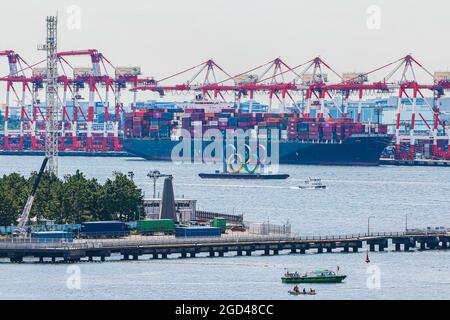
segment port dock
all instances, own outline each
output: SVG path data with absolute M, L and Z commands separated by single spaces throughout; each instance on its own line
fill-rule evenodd
M 91 151 L 61 151 L 58 156 L 67 157 L 115 157 L 113 158 L 137 157 L 125 151 L 113 151 L 109 152 Z M 0 150 L 0 156 L 46 156 L 44 151 L 20 150 Z
M 32 262 L 49 263 L 71 263 L 83 261 L 91 262 L 96 261 L 104 262 L 108 259 L 137 260 L 145 255 L 153 259 L 211 257 L 238 256 L 267 255 L 317 253 L 317 254 L 338 252 L 347 253 L 356 253 L 363 249 L 374 251 L 399 251 L 448 249 L 450 245 L 450 232 L 431 234 L 386 233 L 366 234 L 358 234 L 343 236 L 326 236 L 308 237 L 286 236 L 225 236 L 217 238 L 178 238 L 166 236 L 162 237 L 138 237 L 132 236 L 126 239 L 76 240 L 72 243 L 52 242 L 30 242 L 30 240 L 4 239 L 0 241 L 0 259 L 8 259 L 13 263 Z
M 441 160 L 423 159 L 407 160 L 389 159 L 384 158 L 380 159 L 380 165 L 402 166 L 419 166 L 440 167 L 450 167 L 450 160 Z

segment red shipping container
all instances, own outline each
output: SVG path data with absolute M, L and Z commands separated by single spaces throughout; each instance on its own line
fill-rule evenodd
M 298 133 L 298 138 L 302 140 L 307 140 L 309 136 L 308 133 Z

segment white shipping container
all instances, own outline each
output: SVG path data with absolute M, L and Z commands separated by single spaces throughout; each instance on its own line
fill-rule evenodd
M 305 74 L 304 73 L 303 78 L 304 83 L 308 84 L 313 83 L 319 83 L 326 82 L 328 81 L 328 77 L 327 74 L 323 74 L 323 80 L 321 74 L 315 74 L 313 77 L 313 74 Z
M 368 81 L 368 77 L 364 73 L 346 72 L 348 73 L 343 73 L 342 76 L 343 81 L 347 82 L 351 81 L 353 83 L 361 83 L 366 82 Z
M 92 69 L 90 68 L 78 67 L 73 69 L 74 78 L 81 77 L 89 77 L 93 75 Z
M 32 71 L 32 76 L 35 77 L 43 78 L 46 77 L 47 69 L 45 68 L 33 68 Z
M 434 75 L 435 80 L 440 81 L 450 81 L 450 72 L 435 72 Z
M 241 75 L 234 78 L 236 84 L 249 84 L 258 82 L 259 76 L 256 74 L 249 74 L 245 75 Z
M 135 76 L 141 75 L 141 67 L 140 67 L 134 66 L 136 67 L 117 67 L 115 70 L 116 77 Z

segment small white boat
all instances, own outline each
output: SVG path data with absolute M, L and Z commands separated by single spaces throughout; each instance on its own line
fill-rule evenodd
M 304 184 L 299 186 L 300 189 L 325 189 L 328 187 L 322 183 L 321 179 L 317 178 L 313 178 L 309 177 L 304 183 Z
M 302 291 L 290 290 L 288 293 L 291 295 L 297 296 L 304 295 L 310 295 L 312 296 L 317 294 L 315 290 L 311 291 Z

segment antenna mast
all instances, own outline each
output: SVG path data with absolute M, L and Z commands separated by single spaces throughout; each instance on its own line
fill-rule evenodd
M 58 176 L 58 136 L 59 132 L 58 95 L 58 81 L 57 64 L 58 60 L 57 55 L 57 16 L 49 16 L 46 18 L 47 26 L 47 34 L 46 43 L 38 47 L 39 50 L 47 51 L 47 79 L 46 94 L 46 119 L 45 146 L 46 156 L 49 160 L 48 167 L 48 171 Z

